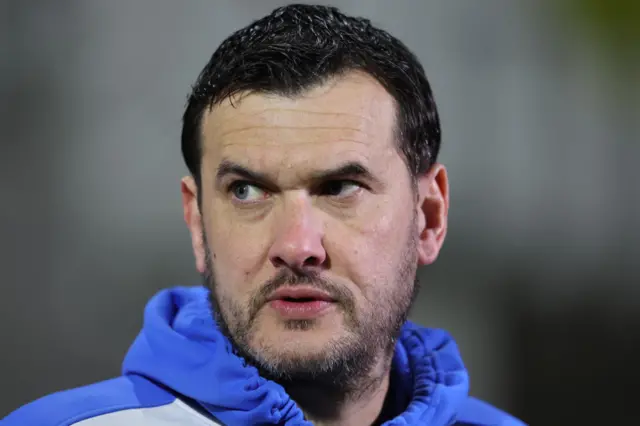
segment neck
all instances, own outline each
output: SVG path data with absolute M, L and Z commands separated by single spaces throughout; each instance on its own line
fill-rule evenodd
M 308 420 L 317 426 L 375 425 L 379 418 L 385 402 L 390 383 L 390 363 L 385 361 L 378 364 L 376 369 L 369 376 L 355 380 L 348 390 L 331 389 L 325 386 L 320 386 L 316 383 L 294 383 L 284 384 L 285 389 L 301 408 Z

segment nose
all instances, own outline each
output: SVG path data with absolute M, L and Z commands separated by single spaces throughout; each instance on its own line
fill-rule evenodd
M 284 266 L 298 270 L 321 266 L 325 263 L 327 256 L 323 243 L 324 232 L 323 226 L 311 204 L 307 199 L 300 197 L 284 208 L 276 228 L 276 234 L 269 252 L 270 261 L 277 269 Z

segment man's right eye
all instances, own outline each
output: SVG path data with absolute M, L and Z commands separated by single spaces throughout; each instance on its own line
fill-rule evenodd
M 236 181 L 230 185 L 228 190 L 235 199 L 240 202 L 244 202 L 249 203 L 259 201 L 266 197 L 266 192 L 262 189 L 256 185 L 246 181 Z

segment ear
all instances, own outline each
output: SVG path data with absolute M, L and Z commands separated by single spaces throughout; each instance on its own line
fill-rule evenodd
M 441 249 L 446 235 L 448 219 L 449 201 L 449 184 L 446 169 L 442 164 L 435 163 L 426 174 L 418 177 L 417 187 L 418 191 L 417 209 L 419 230 L 418 251 L 418 260 L 420 265 L 428 265 L 435 261 Z
M 202 274 L 205 272 L 206 268 L 205 248 L 203 239 L 202 216 L 198 204 L 198 191 L 197 186 L 194 180 L 190 175 L 181 179 L 181 187 L 183 210 L 184 219 L 191 234 L 192 248 L 194 253 L 197 270 Z

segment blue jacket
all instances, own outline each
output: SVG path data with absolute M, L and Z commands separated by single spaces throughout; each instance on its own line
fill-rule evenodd
M 205 287 L 165 289 L 153 297 L 145 309 L 144 326 L 124 359 L 122 376 L 80 388 L 55 393 L 21 407 L 0 422 L 0 426 L 113 426 L 117 425 L 162 426 L 177 424 L 191 426 L 213 426 L 276 425 L 294 426 L 312 425 L 305 418 L 301 410 L 280 385 L 259 376 L 258 371 L 233 353 L 231 344 L 221 333 L 212 318 Z M 435 426 L 467 425 L 484 426 L 523 426 L 522 422 L 495 408 L 468 395 L 468 376 L 454 341 L 444 331 L 422 328 L 408 321 L 404 326 L 397 344 L 392 369 L 394 387 L 392 392 L 402 414 L 388 422 L 384 426 L 416 425 Z

